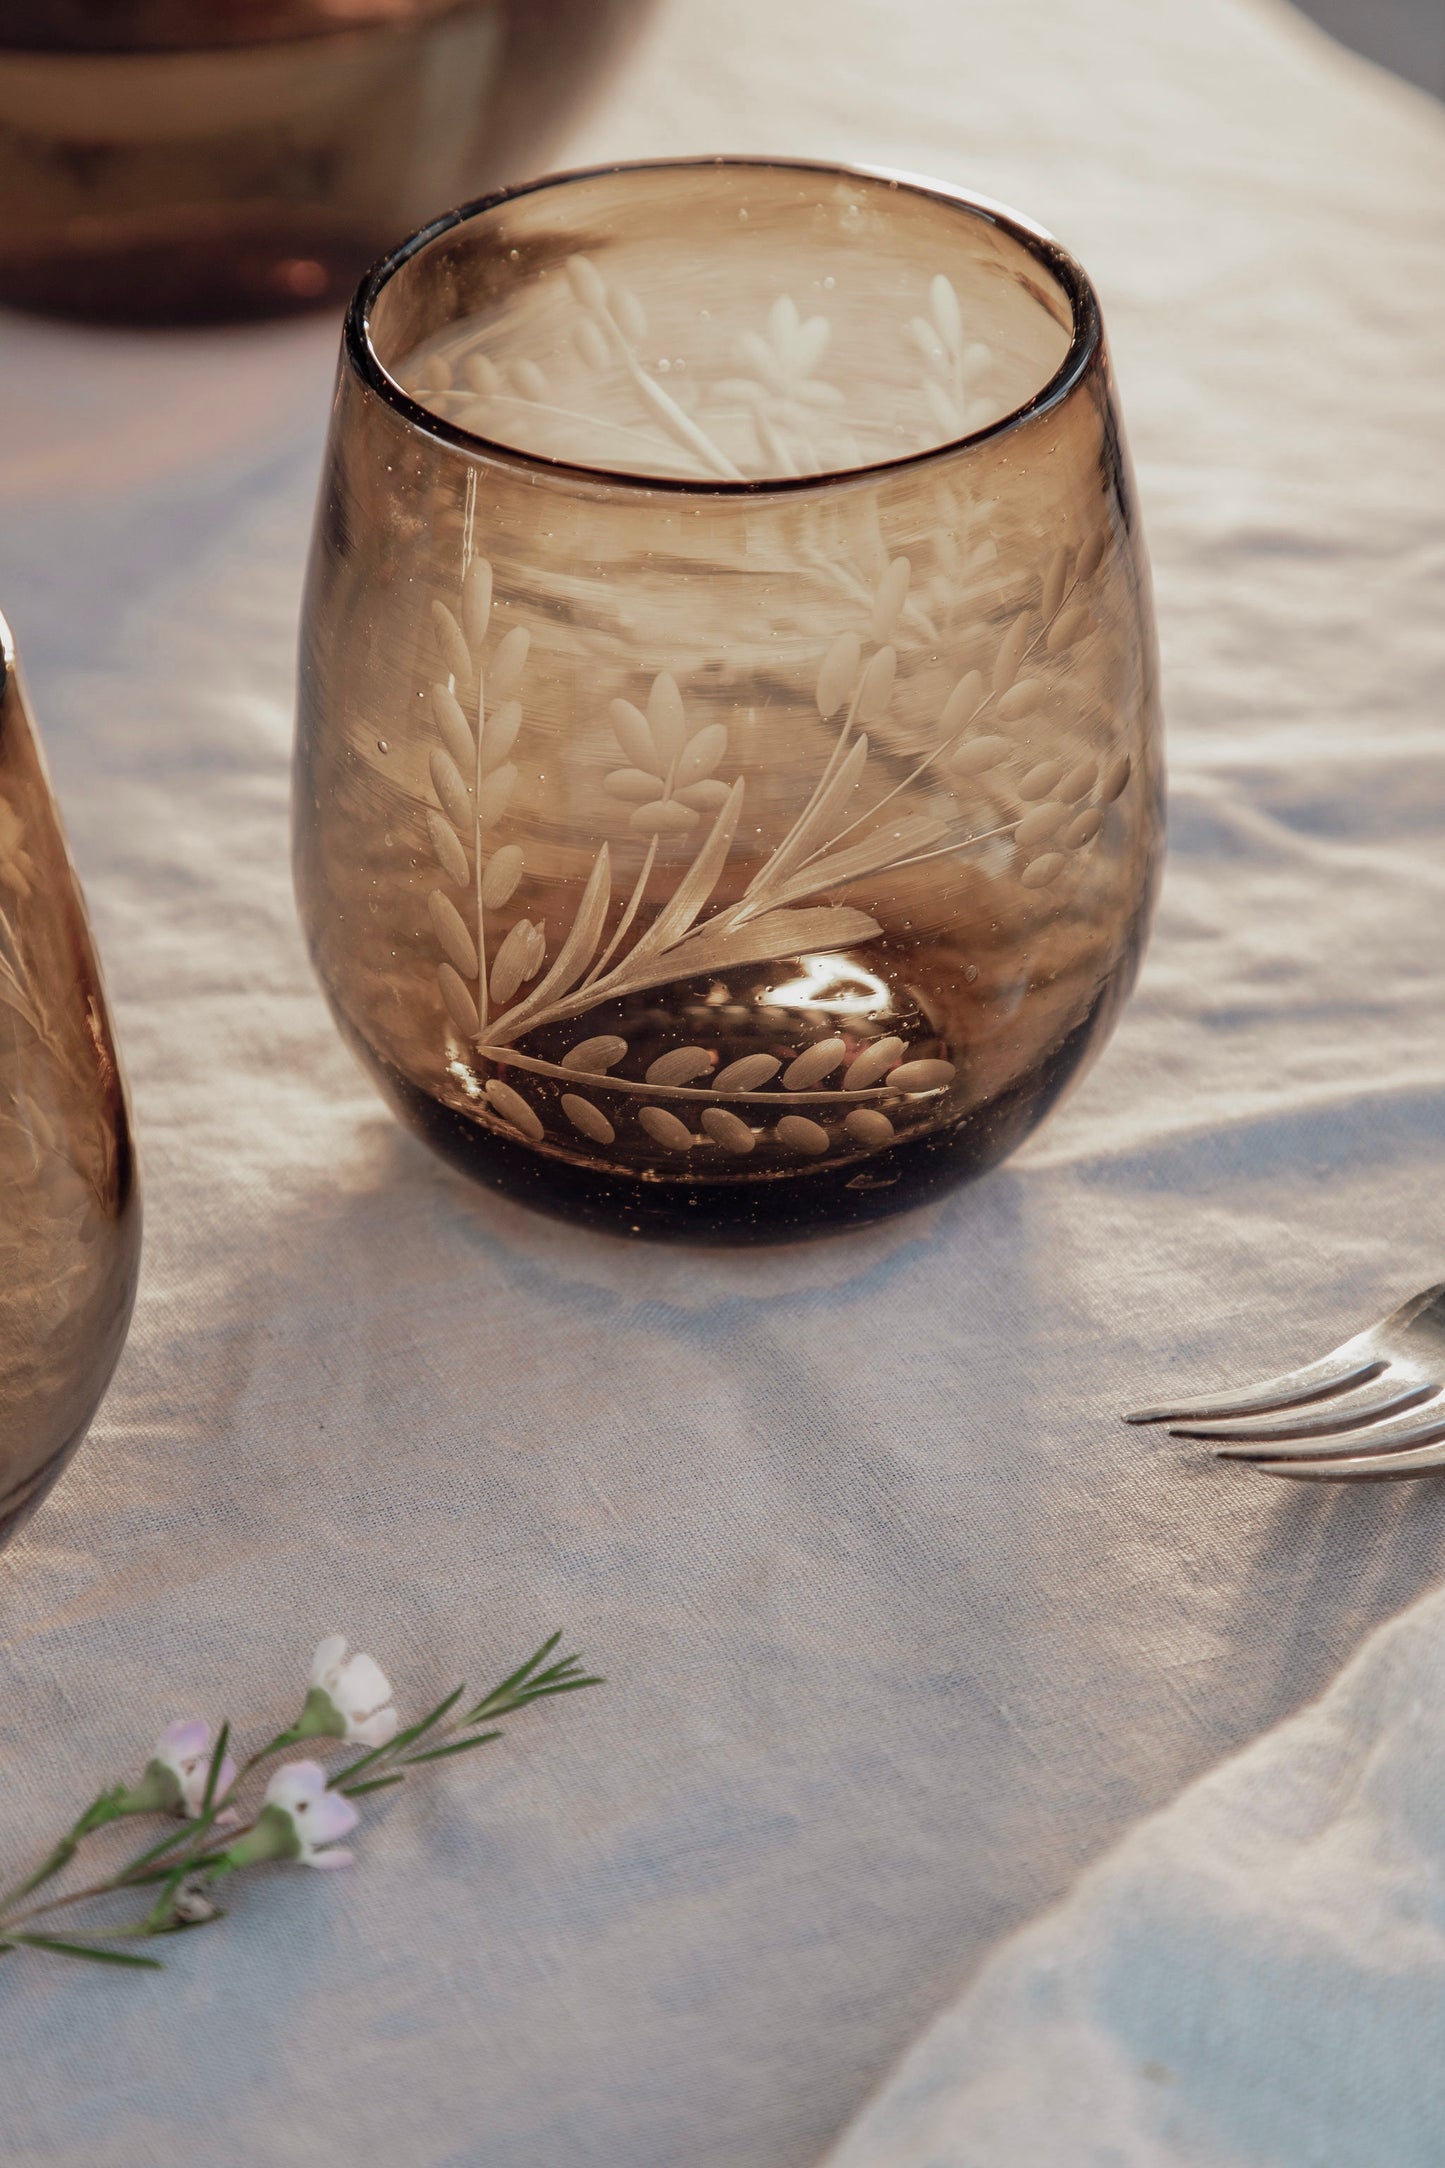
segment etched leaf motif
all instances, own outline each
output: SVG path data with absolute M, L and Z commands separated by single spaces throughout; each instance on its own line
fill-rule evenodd
M 952 735 L 974 716 L 984 699 L 986 690 L 982 673 L 975 668 L 964 674 L 956 683 L 946 702 L 940 718 L 940 726 L 945 735 Z
M 438 967 L 437 974 L 439 989 L 451 1020 L 464 1037 L 473 1038 L 479 1029 L 478 1010 L 467 985 L 452 965 L 445 962 Z
M 957 403 L 934 377 L 924 379 L 923 390 L 925 403 L 940 433 L 946 437 L 961 434 L 964 427 L 963 412 Z
M 528 1009 L 539 1009 L 545 1001 L 564 995 L 582 974 L 596 949 L 604 925 L 610 894 L 610 859 L 606 842 L 600 846 L 581 898 L 573 924 L 548 974 L 523 1006 L 500 1021 L 516 1027 L 518 1018 Z
M 963 348 L 962 316 L 955 287 L 945 274 L 933 276 L 930 286 L 930 302 L 933 319 L 944 345 L 951 356 L 960 356 Z
M 677 758 L 675 785 L 686 787 L 709 778 L 727 750 L 728 738 L 727 727 L 719 722 L 703 726 L 694 733 Z
M 530 633 L 516 625 L 499 640 L 492 664 L 494 711 L 488 716 L 482 651 L 493 621 L 494 581 L 490 561 L 479 557 L 465 568 L 461 585 L 460 620 L 439 599 L 432 606 L 432 619 L 451 682 L 432 685 L 431 706 L 439 741 L 429 754 L 429 774 L 441 814 L 427 814 L 428 836 L 439 867 L 457 887 L 473 885 L 471 927 L 441 890 L 428 897 L 428 909 L 446 961 L 438 970 L 438 987 L 452 1023 L 465 1030 L 468 1013 L 475 1007 L 478 1031 L 487 1021 L 493 974 L 488 969 L 486 911 L 504 905 L 517 886 L 526 865 L 521 847 L 511 843 L 487 854 L 485 839 L 507 813 L 519 770 L 508 758 L 523 724 L 521 701 L 502 696 L 515 692 L 529 652 Z M 476 731 L 474 736 L 460 695 L 475 696 Z M 478 982 L 475 1004 L 465 981 Z
M 657 778 L 660 762 L 647 717 L 626 699 L 618 698 L 611 701 L 610 712 L 613 728 L 623 752 L 634 769 Z
M 442 808 L 457 827 L 464 828 L 471 824 L 472 808 L 471 795 L 460 771 L 451 756 L 438 747 L 431 753 L 429 762 L 431 778 Z
M 661 787 L 659 778 L 647 770 L 631 767 L 608 771 L 604 781 L 608 793 L 626 804 L 644 804 L 652 802 L 660 795 Z
M 675 679 L 669 672 L 662 672 L 655 678 L 648 700 L 647 720 L 661 771 L 665 774 L 680 757 L 686 738 L 686 722 L 681 696 Z
M 436 734 L 429 765 L 439 810 L 426 816 L 433 857 L 451 887 L 474 895 L 474 924 L 443 887 L 427 899 L 438 947 L 437 988 L 452 1025 L 471 1035 L 483 1055 L 517 1046 L 531 1032 L 658 986 L 870 942 L 882 931 L 871 909 L 825 899 L 857 883 L 989 837 L 959 830 L 946 785 L 921 807 L 910 789 L 931 765 L 956 778 L 989 774 L 986 803 L 1012 813 L 988 834 L 1013 837 L 1000 865 L 1028 889 L 1049 886 L 1104 828 L 1105 809 L 1130 781 L 1126 757 L 1027 760 L 1028 728 L 1051 683 L 1045 658 L 1081 636 L 1092 617 L 1080 584 L 1102 562 L 1103 540 L 1058 544 L 1036 579 L 1036 602 L 1012 609 L 988 656 L 960 676 L 940 706 L 932 743 L 900 779 L 866 789 L 880 762 L 866 724 L 886 716 L 899 675 L 898 625 L 928 626 L 909 557 L 876 549 L 848 588 L 873 646 L 866 656 L 856 630 L 835 635 L 806 683 L 835 740 L 797 817 L 770 849 L 740 897 L 714 901 L 742 822 L 747 778 L 719 778 L 730 735 L 714 696 L 697 719 L 674 672 L 657 669 L 648 681 L 644 707 L 618 694 L 606 707 L 624 765 L 605 769 L 603 789 L 632 831 L 649 839 L 629 891 L 615 909 L 609 843 L 600 842 L 556 957 L 545 971 L 547 932 L 524 908 L 488 957 L 486 913 L 504 908 L 527 871 L 521 843 L 488 841 L 509 813 L 526 710 L 513 689 L 529 653 L 527 628 L 513 624 L 485 659 L 497 611 L 490 570 L 469 569 L 455 613 L 432 613 L 449 677 L 430 691 Z M 705 1099 L 770 1081 L 785 1091 L 897 1093 L 903 1041 L 871 1055 L 893 1062 L 884 1088 L 862 1055 L 843 1079 L 844 1041 L 804 1045 L 777 1083 L 778 1057 L 721 1057 L 693 1046 L 658 1056 L 644 1085 L 608 1079 L 627 1042 L 596 1031 L 579 1039 L 562 1070 L 521 1048 L 507 1060 L 553 1077 L 584 1076 L 592 1094 L 643 1090 Z M 770 371 L 779 381 L 797 347 L 822 349 L 790 301 L 769 314 Z M 965 376 L 969 350 L 936 281 L 929 335 Z M 752 1149 L 758 1132 L 714 1124 L 698 1136 L 682 1123 L 673 1148 Z M 611 1118 L 576 1092 L 561 1115 L 575 1135 L 599 1141 Z M 868 1121 L 812 1136 L 892 1136 L 891 1116 L 854 1106 Z M 642 909 L 660 869 L 706 817 L 701 844 L 689 840 L 649 918 Z M 913 1089 L 941 1089 L 942 1066 L 923 1064 Z M 477 733 L 468 724 L 462 689 L 475 688 Z M 789 1149 L 815 1149 L 798 1129 Z M 883 726 L 890 755 L 899 734 Z
M 433 890 L 428 899 L 429 911 L 438 940 L 447 958 L 464 979 L 471 980 L 477 977 L 478 957 L 471 934 L 457 909 L 440 890 Z
M 432 687 L 432 703 L 439 734 L 446 750 L 462 775 L 469 773 L 475 754 L 475 743 L 471 729 L 455 697 L 448 687 L 439 684 Z
M 440 599 L 432 602 L 432 615 L 440 650 L 449 670 L 460 685 L 471 685 L 473 670 L 471 654 L 460 627 L 451 612 Z
M 486 866 L 480 890 L 482 904 L 485 908 L 499 909 L 508 901 L 515 890 L 524 868 L 524 855 L 520 846 L 509 844 L 494 851 Z
M 481 773 L 485 779 L 506 763 L 521 729 L 523 714 L 521 703 L 513 698 L 499 705 L 486 722 L 480 753 Z
M 748 1092 L 757 1090 L 778 1074 L 782 1065 L 778 1058 L 765 1054 L 756 1054 L 739 1058 L 720 1071 L 714 1079 L 715 1086 L 719 1091 Z
M 714 928 L 710 922 L 665 952 L 637 961 L 631 956 L 604 978 L 591 980 L 575 993 L 557 999 L 549 986 L 494 1020 L 486 1032 L 489 1046 L 508 1046 L 542 1019 L 542 992 L 551 996 L 544 1013 L 547 1021 L 577 1015 L 607 999 L 704 973 L 802 954 L 806 951 L 857 945 L 875 938 L 881 930 L 877 921 L 865 912 L 847 907 L 809 909 L 774 909 L 738 928 Z
M 633 947 L 634 958 L 661 950 L 684 935 L 706 903 L 719 878 L 739 820 L 745 788 L 741 780 L 734 785 L 708 839 L 674 893 L 643 937 Z
M 491 970 L 490 989 L 493 1000 L 502 1006 L 509 1001 L 518 988 L 532 973 L 528 966 L 532 963 L 534 929 L 529 919 L 524 917 L 517 920 L 498 948 Z
M 677 801 L 699 812 L 715 811 L 727 801 L 729 786 L 718 778 L 709 779 L 680 788 L 676 792 Z
M 886 870 L 937 842 L 947 832 L 948 822 L 934 816 L 916 815 L 888 824 L 853 845 L 821 855 L 782 885 L 773 900 L 787 904 L 808 894 L 816 894 Z
M 586 1039 L 571 1047 L 563 1058 L 563 1067 L 581 1071 L 605 1071 L 615 1066 L 628 1051 L 627 1042 L 614 1034 L 603 1034 Z
M 689 730 L 684 704 L 674 676 L 664 671 L 653 679 L 646 715 L 625 698 L 611 701 L 611 723 L 619 745 L 634 765 L 608 771 L 603 786 L 614 799 L 633 808 L 627 824 L 634 832 L 657 838 L 684 836 L 698 826 L 701 815 L 726 801 L 726 788 L 711 775 L 728 748 L 728 727 L 720 722 L 700 724 Z
M 847 751 L 834 774 L 796 828 L 791 838 L 775 853 L 751 892 L 755 896 L 774 894 L 794 867 L 829 836 L 834 824 L 858 784 L 867 761 L 869 739 L 861 734 Z
M 888 706 L 894 687 L 897 663 L 896 651 L 890 644 L 878 648 L 865 667 L 857 696 L 857 713 L 859 721 L 870 722 L 880 719 Z
M 519 685 L 529 655 L 531 634 L 524 626 L 515 626 L 500 641 L 489 675 L 490 698 L 503 704 L 513 698 Z
M 476 653 L 483 645 L 489 628 L 493 590 L 493 573 L 490 561 L 479 557 L 469 568 L 463 583 L 463 606 L 462 623 L 468 650 Z
M 911 577 L 910 560 L 905 556 L 898 556 L 891 560 L 875 591 L 871 630 L 872 637 L 877 641 L 886 642 L 892 639 L 907 596 Z
M 856 634 L 846 633 L 837 637 L 828 650 L 818 676 L 816 690 L 816 702 L 821 717 L 826 721 L 836 714 L 856 684 L 861 666 L 861 647 Z
M 684 835 L 696 827 L 700 818 L 698 810 L 672 798 L 660 798 L 652 803 L 639 807 L 630 815 L 628 825 L 637 833 L 659 837 Z
M 470 876 L 470 868 L 465 851 L 450 824 L 436 812 L 427 812 L 426 825 L 433 852 L 442 870 L 457 886 L 466 886 Z
M 849 907 L 771 910 L 739 928 L 714 932 L 705 925 L 670 952 L 672 960 L 666 975 L 680 977 L 799 954 L 807 950 L 845 948 L 873 940 L 881 931 L 877 921 L 866 912 Z M 643 985 L 664 983 L 662 977 L 649 974 Z

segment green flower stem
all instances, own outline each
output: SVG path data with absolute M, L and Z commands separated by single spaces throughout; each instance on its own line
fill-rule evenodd
M 304 1847 L 293 1818 L 279 1802 L 261 1801 L 246 1821 L 222 1830 L 216 1827 L 236 1786 L 224 1798 L 217 1796 L 231 1728 L 223 1724 L 212 1749 L 201 1812 L 185 1819 L 181 1783 L 172 1766 L 154 1757 L 135 1786 L 115 1786 L 97 1796 L 34 1872 L 0 1897 L 0 1958 L 27 1947 L 99 1962 L 155 1969 L 157 1960 L 102 1947 L 103 1943 L 158 1936 L 205 1924 L 222 1912 L 210 1904 L 209 1893 L 224 1877 L 249 1866 L 302 1858 Z M 467 1690 L 459 1685 L 418 1721 L 400 1730 L 390 1742 L 355 1757 L 328 1777 L 332 1791 L 358 1796 L 402 1783 L 417 1766 L 475 1751 L 501 1734 L 484 1726 L 490 1718 L 517 1713 L 533 1701 L 603 1683 L 600 1678 L 582 1672 L 580 1656 L 555 1657 L 561 1635 L 553 1633 L 535 1654 L 458 1718 L 455 1713 Z M 115 1820 L 144 1813 L 176 1818 L 164 1834 L 107 1876 L 66 1894 L 24 1902 L 72 1861 L 85 1837 Z M 241 1778 L 269 1758 L 307 1742 L 344 1741 L 347 1720 L 324 1688 L 312 1686 L 297 1719 L 244 1761 Z M 28 1924 L 89 1901 L 143 1889 L 156 1894 L 143 1917 L 67 1935 L 32 1931 Z
M 62 1870 L 75 1855 L 85 1837 L 127 1812 L 125 1788 L 117 1786 L 99 1794 L 56 1845 L 37 1870 L 0 1896 L 0 1917 L 13 1904 L 22 1899 Z
M 12 1942 L 0 1944 L 0 1955 L 16 1947 L 28 1947 L 100 1963 L 139 1969 L 165 1969 L 158 1960 L 133 1953 L 97 1948 L 91 1943 L 73 1942 L 52 1937 L 21 1935 Z
M 224 1852 L 215 1856 L 220 1872 L 230 1872 L 240 1868 L 276 1860 L 293 1861 L 301 1856 L 302 1845 L 293 1816 L 278 1803 L 266 1803 L 248 1830 L 229 1836 Z
M 250 1833 L 255 1827 L 254 1821 L 226 1833 L 227 1845 L 214 1853 L 190 1852 L 184 1861 L 159 1867 L 143 1865 L 146 1855 L 110 1877 L 60 1897 L 51 1898 L 18 1914 L 0 1916 L 0 1939 L 9 1936 L 13 1930 L 27 1921 L 87 1900 L 165 1881 L 172 1876 L 215 1867 L 221 1872 L 230 1872 L 232 1864 L 228 1856 L 231 1844 Z
M 33 1874 L 14 1885 L 0 1897 L 0 1919 L 9 1906 L 20 1901 L 66 1866 L 78 1848 L 78 1840 L 67 1837 L 59 1840 L 45 1860 Z
M 240 1766 L 237 1783 L 268 1757 L 299 1744 L 304 1735 L 299 1728 L 293 1726 L 278 1734 L 268 1743 L 251 1754 Z
M 269 1756 L 306 1742 L 345 1738 L 347 1728 L 345 1718 L 324 1688 L 314 1686 L 309 1689 L 301 1715 L 296 1722 L 255 1752 L 241 1765 L 238 1781 Z

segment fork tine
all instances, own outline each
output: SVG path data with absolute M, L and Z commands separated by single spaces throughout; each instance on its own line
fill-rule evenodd
M 1306 1404 L 1366 1383 L 1379 1376 L 1387 1365 L 1373 1350 L 1369 1335 L 1358 1335 L 1316 1362 L 1230 1394 L 1213 1394 L 1129 1413 L 1123 1419 L 1133 1425 L 1172 1423 L 1181 1420 L 1208 1420 L 1266 1414 L 1276 1410 Z
M 1249 1419 L 1186 1422 L 1170 1425 L 1170 1436 L 1244 1444 L 1299 1439 L 1316 1440 L 1356 1430 L 1417 1407 L 1435 1396 L 1439 1389 L 1438 1379 L 1391 1386 L 1389 1371 L 1382 1368 L 1383 1373 L 1355 1388 L 1346 1389 L 1311 1404 L 1302 1415 L 1282 1413 Z
M 1270 1466 L 1317 1461 L 1326 1466 L 1340 1468 L 1351 1458 L 1370 1459 L 1409 1451 L 1445 1440 L 1445 1393 L 1437 1389 L 1426 1407 L 1417 1407 L 1408 1418 L 1399 1417 L 1357 1431 L 1341 1433 L 1337 1449 L 1326 1435 L 1292 1445 L 1243 1440 L 1220 1445 L 1219 1458 Z
M 1385 1330 L 1404 1330 L 1417 1322 L 1423 1313 L 1430 1311 L 1445 1311 L 1445 1281 L 1424 1289 L 1402 1304 L 1383 1321 Z
M 1253 1462 L 1255 1472 L 1304 1481 L 1369 1481 L 1400 1480 L 1429 1476 L 1445 1468 L 1445 1439 L 1438 1439 L 1419 1448 L 1377 1454 L 1325 1455 L 1308 1458 L 1284 1457 Z

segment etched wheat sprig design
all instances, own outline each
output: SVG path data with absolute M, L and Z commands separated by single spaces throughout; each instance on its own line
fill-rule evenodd
M 86 1074 L 71 1034 L 62 1029 L 47 1000 L 44 973 L 34 967 L 24 939 L 25 913 L 43 876 L 27 848 L 23 818 L 5 795 L 0 793 L 0 889 L 10 901 L 0 901 L 0 1006 L 21 1023 L 65 1086 L 86 1088 Z M 23 1062 L 9 1076 L 0 1062 L 0 1125 L 19 1130 L 34 1159 L 45 1204 L 51 1214 L 60 1218 L 98 1203 L 97 1183 L 80 1166 L 76 1147 L 46 1109 L 49 1092 L 36 1094 Z
M 522 704 L 516 696 L 529 653 L 530 633 L 516 625 L 501 637 L 486 668 L 483 659 L 492 616 L 492 568 L 480 557 L 467 569 L 461 603 L 461 622 L 439 598 L 432 606 L 434 628 L 447 679 L 431 687 L 432 713 L 439 741 L 430 754 L 429 771 L 440 810 L 426 816 L 433 855 L 450 885 L 464 893 L 472 922 L 442 886 L 431 891 L 427 905 L 445 960 L 438 970 L 440 992 L 456 1027 L 470 1037 L 484 1027 L 493 1002 L 504 1005 L 541 966 L 546 948 L 545 928 L 522 918 L 512 927 L 489 962 L 486 914 L 507 904 L 525 869 L 525 851 L 514 842 L 491 848 L 488 840 L 508 810 L 518 771 L 510 757 L 522 724 Z
M 462 424 L 493 434 L 512 414 L 529 411 L 610 443 L 621 460 L 646 454 L 645 467 L 727 481 L 773 477 L 798 478 L 861 463 L 866 456 L 850 426 L 848 395 L 817 371 L 833 341 L 833 324 L 821 311 L 804 317 L 791 293 L 776 295 L 758 327 L 723 333 L 734 374 L 714 375 L 702 361 L 672 389 L 661 379 L 670 362 L 651 365 L 642 352 L 649 328 L 646 309 L 633 289 L 608 282 L 590 256 L 574 253 L 563 266 L 575 311 L 570 344 L 585 368 L 601 379 L 621 371 L 634 389 L 640 412 L 631 420 L 562 403 L 546 366 L 530 353 L 500 362 L 484 351 L 478 331 L 461 350 L 431 349 L 406 380 L 416 395 Z M 997 366 L 988 343 L 967 336 L 957 290 L 941 272 L 930 280 L 926 307 L 900 326 L 912 362 L 924 364 L 916 392 L 925 415 L 911 450 L 961 435 L 996 417 L 998 402 L 981 389 Z M 755 448 L 747 451 L 739 422 L 750 426 Z
M 580 253 L 569 258 L 565 269 L 577 304 L 584 313 L 578 332 L 583 354 L 596 368 L 607 364 L 609 349 L 618 356 L 650 418 L 676 443 L 699 460 L 704 470 L 721 479 L 735 481 L 746 477 L 703 427 L 685 410 L 642 361 L 636 348 L 646 333 L 646 316 L 633 293 L 609 288 L 591 259 Z
M 988 678 L 976 667 L 958 679 L 940 713 L 938 743 L 894 789 L 901 792 L 941 760 L 957 778 L 976 779 L 996 768 L 1015 751 L 1014 740 L 997 729 L 979 728 L 980 723 L 1016 724 L 1028 720 L 1042 701 L 1047 687 L 1041 674 L 1024 675 L 1025 664 L 1042 656 L 1061 657 L 1089 632 L 1092 611 L 1079 595 L 1100 569 L 1109 542 L 1106 533 L 1097 529 L 1075 551 L 1066 544 L 1056 549 L 1043 576 L 1038 606 L 1015 616 L 1000 640 Z M 1074 760 L 1051 758 L 1033 764 L 1015 787 L 1025 812 L 985 832 L 954 833 L 899 862 L 899 867 L 1009 834 L 1026 855 L 1047 840 L 1055 847 L 1028 859 L 1019 876 L 1024 887 L 1047 886 L 1064 868 L 1067 853 L 1090 843 L 1102 827 L 1103 810 L 1123 793 L 1132 772 L 1128 754 L 1115 754 L 1102 764 L 1090 757 Z M 1075 810 L 1091 795 L 1095 803 L 1081 811 Z
M 983 341 L 967 339 L 957 291 L 946 275 L 937 273 L 930 282 L 928 314 L 916 313 L 906 327 L 905 335 L 926 366 L 920 389 L 934 423 L 945 438 L 956 436 L 994 417 L 995 402 L 979 394 L 979 384 L 988 377 L 995 363 L 991 348 Z
M 489 918 L 508 903 L 526 868 L 520 844 L 492 842 L 518 776 L 511 755 L 524 723 L 519 689 L 528 634 L 514 626 L 487 657 L 492 611 L 492 568 L 479 558 L 467 569 L 458 615 L 438 601 L 432 619 L 447 678 L 430 695 L 437 739 L 429 764 L 439 810 L 426 815 L 433 851 L 446 882 L 466 896 L 469 916 L 441 886 L 427 900 L 443 959 L 436 976 L 450 1019 L 480 1060 L 564 1085 L 560 1108 L 574 1129 L 598 1144 L 612 1141 L 616 1128 L 595 1094 L 645 1101 L 636 1117 L 657 1148 L 682 1152 L 707 1143 L 741 1155 L 758 1140 L 744 1114 L 776 1109 L 786 1094 L 818 1111 L 845 1109 L 844 1131 L 855 1146 L 878 1147 L 894 1134 L 889 1108 L 945 1090 L 955 1074 L 951 1062 L 911 1058 L 902 1039 L 856 1048 L 843 1080 L 831 1080 L 849 1052 L 842 1038 L 805 1048 L 779 1077 L 782 1060 L 761 1054 L 723 1065 L 715 1048 L 670 1049 L 639 1078 L 612 1074 L 628 1050 L 626 1040 L 594 1032 L 553 1062 L 519 1048 L 522 1038 L 656 986 L 871 940 L 882 930 L 871 912 L 825 899 L 856 882 L 1006 834 L 1017 843 L 1023 886 L 1043 887 L 1100 831 L 1105 809 L 1129 781 L 1128 756 L 1040 760 L 1011 786 L 1024 811 L 979 834 L 900 802 L 933 766 L 965 778 L 985 775 L 1018 749 L 1008 727 L 1029 720 L 1046 688 L 1032 662 L 1065 654 L 1093 624 L 1085 592 L 1106 555 L 1102 531 L 1053 553 L 1035 601 L 1006 624 L 988 669 L 964 672 L 942 705 L 935 742 L 902 778 L 861 804 L 870 767 L 870 728 L 885 720 L 899 668 L 893 635 L 907 605 L 912 572 L 907 557 L 888 558 L 870 593 L 869 646 L 854 633 L 839 633 L 822 658 L 813 689 L 818 715 L 838 729 L 805 803 L 738 897 L 714 902 L 742 814 L 746 782 L 718 775 L 730 747 L 726 722 L 693 719 L 674 675 L 655 673 L 642 706 L 620 696 L 610 701 L 610 724 L 627 765 L 607 770 L 601 786 L 647 848 L 615 918 L 613 846 L 604 839 L 593 854 L 575 910 L 548 966 L 546 927 L 518 917 L 489 954 Z M 516 1085 L 495 1074 L 481 1087 L 496 1116 L 533 1143 L 545 1135 L 540 1116 Z M 707 829 L 652 918 L 638 926 L 660 856 L 712 816 Z M 788 1149 L 815 1156 L 830 1148 L 832 1133 L 810 1114 L 785 1113 L 769 1133 Z M 702 1111 L 701 1134 L 682 1117 Z
M 560 1107 L 573 1128 L 596 1143 L 611 1144 L 616 1134 L 615 1122 L 594 1103 L 598 1092 L 641 1102 L 636 1118 L 655 1143 L 678 1153 L 711 1144 L 737 1157 L 752 1152 L 760 1134 L 745 1117 L 749 1114 L 776 1121 L 772 1134 L 784 1146 L 814 1154 L 828 1147 L 831 1135 L 817 1115 L 841 1116 L 843 1130 L 854 1143 L 874 1148 L 894 1138 L 893 1114 L 906 1102 L 937 1098 L 953 1080 L 956 1068 L 947 1060 L 910 1057 L 905 1040 L 894 1034 L 852 1049 L 840 1034 L 813 1043 L 790 1061 L 762 1052 L 725 1063 L 719 1049 L 694 1044 L 669 1050 L 651 1062 L 641 1078 L 609 1074 L 630 1049 L 617 1035 L 601 1035 L 578 1042 L 559 1063 L 507 1050 L 509 1067 L 575 1088 L 560 1093 Z M 535 1142 L 544 1131 L 534 1109 L 515 1088 L 495 1078 L 484 1089 L 496 1111 Z M 692 1131 L 684 1115 L 701 1120 L 702 1134 Z M 574 1087 L 582 1082 L 594 1096 L 586 1098 Z

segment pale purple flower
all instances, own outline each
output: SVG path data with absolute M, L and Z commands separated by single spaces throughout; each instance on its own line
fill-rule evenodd
M 180 1788 L 180 1812 L 189 1817 L 197 1817 L 202 1809 L 214 1746 L 211 1725 L 203 1719 L 179 1720 L 168 1726 L 155 1747 L 153 1760 L 171 1773 Z M 215 1801 L 223 1799 L 237 1781 L 238 1773 L 235 1761 L 228 1753 L 221 1762 L 214 1794 Z M 217 1818 L 219 1822 L 235 1821 L 236 1816 L 229 1810 Z
M 328 1869 L 352 1864 L 352 1852 L 336 1847 L 335 1840 L 350 1834 L 360 1820 L 358 1809 L 342 1795 L 327 1788 L 326 1771 L 314 1761 L 299 1761 L 284 1765 L 272 1776 L 265 1793 L 266 1807 L 276 1809 L 287 1818 L 299 1849 L 295 1855 L 303 1864 Z
M 399 1726 L 398 1712 L 392 1704 L 392 1687 L 372 1655 L 360 1653 L 348 1656 L 345 1636 L 330 1635 L 319 1644 L 314 1657 L 308 1706 L 315 1709 L 317 1696 L 325 1696 L 338 1722 L 325 1721 L 324 1730 L 371 1748 L 386 1746 L 394 1738 Z

